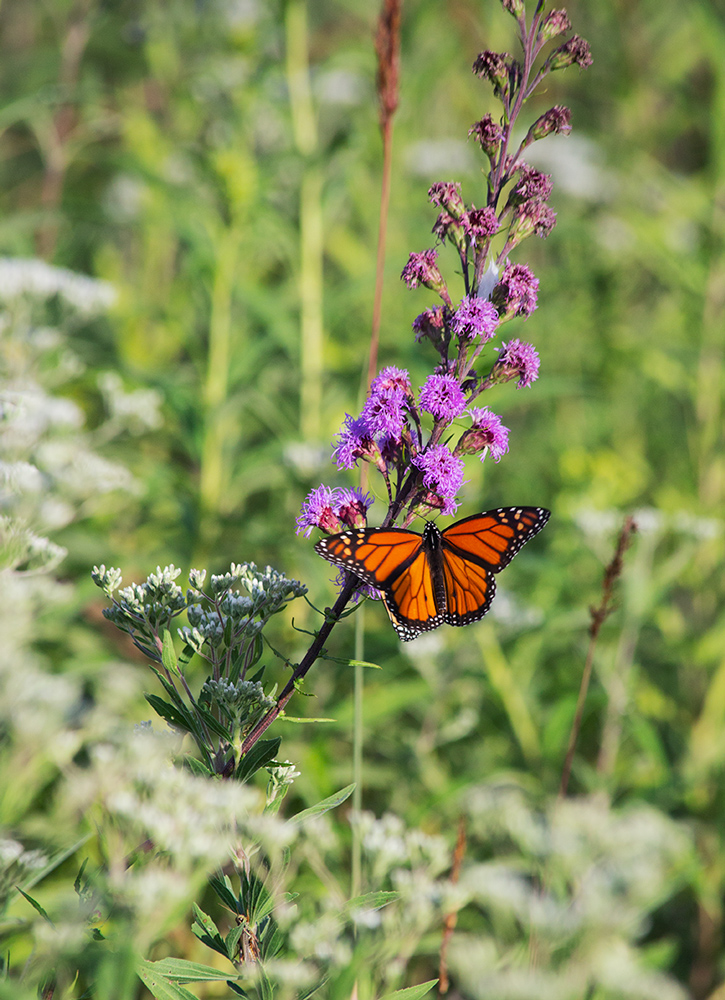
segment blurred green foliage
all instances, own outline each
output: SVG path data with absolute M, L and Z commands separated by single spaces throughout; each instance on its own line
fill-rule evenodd
M 113 666 L 134 653 L 102 629 L 89 571 L 94 562 L 119 565 L 127 579 L 141 579 L 158 564 L 205 565 L 218 572 L 232 560 L 269 563 L 306 583 L 317 606 L 332 602 L 329 568 L 293 530 L 299 503 L 312 485 L 344 483 L 329 462 L 329 445 L 344 415 L 360 405 L 373 292 L 380 169 L 372 39 L 376 9 L 362 0 L 263 2 L 248 0 L 5 0 L 0 8 L 0 254 L 41 260 L 107 281 L 117 292 L 111 308 L 78 315 L 52 295 L 37 314 L 3 292 L 3 381 L 19 387 L 33 379 L 86 417 L 84 445 L 130 472 L 136 486 L 61 489 L 73 514 L 52 521 L 43 510 L 25 512 L 31 526 L 68 550 L 52 589 L 5 597 L 4 626 L 19 631 L 17 671 L 29 657 L 53 674 L 70 674 L 90 704 L 106 704 L 122 681 L 137 693 L 118 698 L 130 720 L 145 717 L 138 689 L 152 677 Z M 510 334 L 533 341 L 542 358 L 541 379 L 525 392 L 501 386 L 490 402 L 511 429 L 511 453 L 498 465 L 471 462 L 462 515 L 502 504 L 540 504 L 553 509 L 550 525 L 506 572 L 491 614 L 481 623 L 400 646 L 379 604 L 365 606 L 365 657 L 385 669 L 366 672 L 364 805 L 378 814 L 388 810 L 452 844 L 477 784 L 505 776 L 543 809 L 556 793 L 586 651 L 588 615 L 625 514 L 634 513 L 640 529 L 621 580 L 618 609 L 603 629 L 570 790 L 680 820 L 697 846 L 697 860 L 663 898 L 647 897 L 652 916 L 638 931 L 653 967 L 670 972 L 694 998 L 721 997 L 725 874 L 725 640 L 723 384 L 725 285 L 725 12 L 721 0 L 636 0 L 618 5 L 579 0 L 566 6 L 575 29 L 591 43 L 594 65 L 588 72 L 556 74 L 529 106 L 531 120 L 557 102 L 572 107 L 573 134 L 536 144 L 530 159 L 553 175 L 558 224 L 547 242 L 527 241 L 521 252 L 541 281 L 537 313 Z M 468 71 L 480 48 L 513 49 L 512 23 L 495 0 L 407 0 L 403 13 L 401 101 L 397 116 L 380 361 L 407 367 L 419 383 L 433 366 L 433 351 L 414 343 L 410 322 L 431 300 L 426 291 L 407 292 L 397 278 L 409 252 L 431 246 L 434 215 L 425 193 L 434 180 L 461 180 L 466 198 L 482 205 L 486 193 L 468 126 L 494 107 L 490 93 Z M 337 720 L 304 728 L 277 723 L 285 753 L 302 772 L 286 803 L 310 805 L 351 781 L 351 669 L 320 661 L 293 712 Z M 11 835 L 57 848 L 70 846 L 71 826 L 43 830 L 44 790 L 54 786 L 83 740 L 27 763 L 33 781 L 13 782 L 5 822 Z M 434 976 L 439 938 L 431 938 L 410 966 L 416 982 Z M 304 636 L 282 621 L 275 640 L 294 662 L 305 648 Z M 335 630 L 330 653 L 352 656 L 352 626 Z M 179 930 L 159 953 L 182 955 L 193 939 Z M 341 884 L 347 879 L 344 846 L 325 861 Z M 27 333 L 48 328 L 63 333 L 52 349 Z M 294 625 L 314 629 L 318 618 L 299 606 Z M 462 921 L 468 935 L 487 921 L 484 909 Z M 37 460 L 34 454 L 3 452 L 3 461 Z M 531 935 L 508 926 L 509 944 Z M 478 995 L 463 973 L 460 995 Z M 454 261 L 441 258 L 452 287 Z

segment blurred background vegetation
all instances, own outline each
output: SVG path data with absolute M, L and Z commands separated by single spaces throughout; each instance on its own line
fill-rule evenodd
M 313 485 L 356 485 L 330 465 L 330 443 L 345 416 L 361 404 L 372 308 L 381 165 L 372 42 L 377 6 L 361 0 L 52 0 L 3 0 L 0 10 L 0 301 L 4 388 L 56 401 L 36 427 L 2 431 L 3 462 L 30 462 L 42 472 L 41 484 L 5 474 L 3 509 L 68 552 L 42 551 L 43 585 L 5 532 L 3 619 L 8 668 L 21 675 L 26 665 L 75 679 L 89 703 L 117 700 L 128 723 L 149 717 L 140 693 L 154 684 L 142 661 L 107 628 L 88 572 L 94 563 L 118 565 L 127 583 L 166 563 L 222 571 L 232 560 L 269 564 L 306 583 L 317 607 L 331 602 L 330 569 L 293 530 L 300 502 Z M 640 529 L 627 558 L 616 611 L 602 630 L 570 792 L 677 821 L 697 849 L 691 864 L 653 899 L 636 935 L 649 961 L 695 998 L 722 997 L 725 870 L 725 639 L 723 377 L 725 311 L 725 7 L 721 0 L 573 1 L 566 6 L 575 30 L 592 44 L 592 69 L 555 74 L 528 107 L 528 122 L 556 103 L 572 107 L 573 133 L 536 144 L 530 159 L 553 176 L 557 226 L 547 241 L 527 241 L 518 256 L 540 277 L 539 309 L 511 334 L 533 342 L 541 355 L 541 378 L 526 392 L 499 386 L 487 400 L 511 429 L 511 451 L 499 465 L 471 461 L 461 515 L 516 502 L 552 508 L 551 524 L 505 573 L 492 612 L 483 623 L 399 644 L 380 605 L 366 607 L 365 657 L 384 669 L 366 672 L 364 806 L 454 842 L 479 784 L 504 779 L 544 810 L 556 795 L 587 645 L 588 614 L 625 515 L 633 513 Z M 400 108 L 397 117 L 379 364 L 406 366 L 419 384 L 435 363 L 432 350 L 414 342 L 410 323 L 433 298 L 398 281 L 408 253 L 432 246 L 427 188 L 436 180 L 460 180 L 466 201 L 485 202 L 482 162 L 466 130 L 495 104 L 469 67 L 481 48 L 514 51 L 513 23 L 496 0 L 406 0 L 403 10 Z M 292 712 L 336 720 L 304 727 L 277 722 L 285 754 L 302 771 L 286 806 L 304 807 L 351 781 L 351 669 L 321 661 Z M 68 830 L 43 828 L 67 759 L 54 750 L 33 770 L 24 794 L 5 789 L 3 824 L 25 844 L 70 845 Z M 44 291 L 38 269 L 12 270 L 11 258 L 40 261 L 104 282 L 80 290 L 60 272 Z M 306 643 L 288 620 L 278 624 L 278 648 L 297 661 Z M 411 975 L 435 975 L 438 932 L 422 945 Z M 351 657 L 354 629 L 348 622 L 335 630 L 330 652 Z M 461 914 L 460 933 L 474 935 L 493 921 L 475 909 Z M 294 624 L 311 630 L 319 619 L 298 601 Z M 165 953 L 184 954 L 192 939 L 179 931 Z M 327 863 L 344 883 L 344 848 Z M 442 254 L 442 268 L 455 287 L 453 258 Z M 459 995 L 479 995 L 462 971 Z

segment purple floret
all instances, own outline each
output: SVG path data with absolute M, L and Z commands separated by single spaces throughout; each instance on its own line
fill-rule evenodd
M 442 509 L 444 514 L 449 515 L 455 513 L 458 506 L 456 495 L 462 486 L 465 466 L 461 459 L 454 457 L 445 444 L 439 444 L 416 456 L 411 460 L 423 473 L 423 485 L 442 500 Z
M 494 336 L 499 317 L 497 310 L 489 300 L 480 298 L 476 296 L 465 296 L 462 300 L 451 321 L 451 328 L 459 337 L 471 340 L 479 336 L 484 343 Z
M 421 409 L 431 414 L 434 418 L 449 421 L 461 415 L 465 409 L 466 403 L 466 397 L 456 379 L 450 375 L 442 375 L 432 374 L 426 381 L 419 393 L 419 402 Z
M 502 419 L 486 407 L 478 409 L 470 409 L 472 420 L 472 431 L 476 437 L 477 449 L 487 448 L 496 463 L 509 449 L 508 437 L 509 429 L 502 424 Z M 485 459 L 485 451 L 481 459 Z
M 296 534 L 303 533 L 305 537 L 309 537 L 313 529 L 317 527 L 329 533 L 341 531 L 342 525 L 335 512 L 339 494 L 337 490 L 322 485 L 312 490 L 303 502 L 301 511 L 297 518 Z
M 533 346 L 518 339 L 513 339 L 508 342 L 502 344 L 496 364 L 496 368 L 509 379 L 518 377 L 517 388 L 527 387 L 538 378 L 540 362 L 538 354 Z

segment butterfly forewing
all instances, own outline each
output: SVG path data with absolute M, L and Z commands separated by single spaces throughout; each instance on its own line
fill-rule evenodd
M 511 507 L 494 510 L 471 516 L 453 524 L 442 532 L 444 551 L 454 549 L 469 562 L 474 562 L 496 572 L 507 566 L 522 546 L 543 528 L 550 516 L 550 511 L 536 507 Z
M 315 546 L 316 551 L 329 561 L 353 573 L 369 584 L 383 590 L 405 570 L 423 546 L 420 534 L 402 529 L 383 529 L 369 528 L 348 531 L 319 540 Z

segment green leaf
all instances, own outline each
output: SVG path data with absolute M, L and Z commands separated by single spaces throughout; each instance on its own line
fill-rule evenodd
M 137 967 L 137 974 L 148 990 L 156 1000 L 198 1000 L 193 994 L 182 986 L 168 981 L 156 967 L 159 963 L 141 961 Z
M 178 658 L 178 663 L 179 671 L 183 674 L 184 670 L 196 653 L 195 649 L 189 644 L 187 642 Z
M 163 629 L 162 662 L 164 668 L 170 673 L 180 677 L 180 674 L 177 663 L 177 659 L 171 634 L 168 629 Z
M 155 695 L 146 693 L 144 697 L 158 715 L 168 723 L 176 728 L 186 732 L 193 732 L 193 725 L 186 715 L 175 708 L 174 706 Z
M 50 926 L 54 928 L 55 926 L 53 922 L 43 907 L 38 902 L 17 886 L 16 887 L 17 891 L 28 901 L 43 918 L 47 921 Z
M 227 980 L 226 984 L 232 991 L 236 995 L 241 997 L 245 1000 L 249 1000 L 248 994 L 246 993 L 235 983 L 233 981 Z
M 228 933 L 225 939 L 225 944 L 227 951 L 227 955 L 231 961 L 235 960 L 236 953 L 238 946 L 239 940 L 246 928 L 246 924 L 237 924 Z
M 228 728 L 220 722 L 205 708 L 201 705 L 197 703 L 197 711 L 200 717 L 209 729 L 222 739 L 229 743 L 232 743 L 232 735 Z
M 69 847 L 60 851 L 56 854 L 52 855 L 47 864 L 39 871 L 23 882 L 23 886 L 26 891 L 31 889 L 81 848 L 94 834 L 88 833 L 75 843 Z
M 239 902 L 232 889 L 231 883 L 226 875 L 223 880 L 216 876 L 209 877 L 209 883 L 223 904 L 236 914 L 240 912 L 239 907 Z
M 343 803 L 352 793 L 355 787 L 355 783 L 352 783 L 330 796 L 311 807 L 302 811 L 291 818 L 290 822 L 297 824 L 302 823 L 313 816 L 321 815 Z
M 258 770 L 276 758 L 281 742 L 281 737 L 277 737 L 267 740 L 259 740 L 239 761 L 235 776 L 238 781 L 245 782 Z
M 182 761 L 182 765 L 197 776 L 208 777 L 213 775 L 213 771 L 203 762 L 198 759 L 188 754 L 183 756 Z
M 223 981 L 233 977 L 229 973 L 198 963 L 184 959 L 172 958 L 166 958 L 149 964 L 167 979 L 180 983 L 186 983 L 216 981 Z
M 400 898 L 400 893 L 396 891 L 382 891 L 375 891 L 358 896 L 348 901 L 345 905 L 345 911 L 349 912 L 353 910 L 360 909 L 372 910 L 381 908 Z
M 430 992 L 438 982 L 438 978 L 418 985 L 398 990 L 384 995 L 380 1000 L 418 1000 Z
M 280 721 L 285 721 L 297 724 L 319 723 L 324 722 L 336 722 L 337 720 L 333 718 L 324 718 L 320 717 L 316 718 L 310 717 L 293 717 L 285 715 L 280 715 L 279 717 Z
M 358 666 L 366 667 L 379 670 L 383 668 L 379 665 L 370 661 L 366 661 L 353 659 L 347 659 L 326 655 L 319 658 L 332 662 L 334 662 L 353 667 Z
M 211 917 L 199 908 L 196 903 L 193 903 L 194 921 L 191 927 L 192 932 L 209 948 L 221 954 L 226 958 L 230 957 L 231 953 L 228 949 L 225 942 Z

